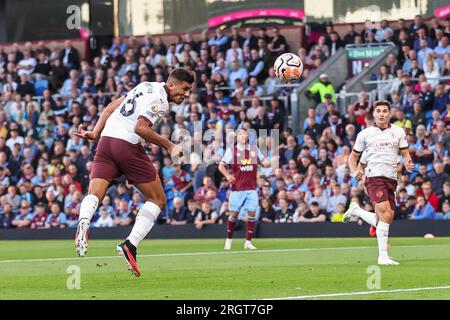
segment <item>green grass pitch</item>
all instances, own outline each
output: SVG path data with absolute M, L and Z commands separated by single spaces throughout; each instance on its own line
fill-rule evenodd
M 126 269 L 124 259 L 116 256 L 115 246 L 119 241 L 109 240 L 91 240 L 87 258 L 76 258 L 72 241 L 0 241 L 0 299 L 178 299 L 251 299 L 274 298 L 309 299 L 450 299 L 450 238 L 425 239 L 421 238 L 391 238 L 390 255 L 402 264 L 394 266 L 375 267 L 377 256 L 376 239 L 366 238 L 351 239 L 347 238 L 328 238 L 324 239 L 255 239 L 258 251 L 248 252 L 243 251 L 244 239 L 234 239 L 232 252 L 223 252 L 224 240 L 214 239 L 188 240 L 146 240 L 141 243 L 138 254 L 138 264 L 142 273 L 141 278 L 135 278 Z M 80 289 L 68 289 L 67 283 L 74 285 L 74 274 L 68 273 L 74 268 L 80 270 Z

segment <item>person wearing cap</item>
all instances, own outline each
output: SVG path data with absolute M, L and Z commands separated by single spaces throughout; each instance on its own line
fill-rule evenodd
M 219 113 L 220 120 L 219 118 L 218 123 L 220 130 L 224 130 L 229 123 L 233 129 L 235 129 L 237 125 L 234 114 L 232 114 L 230 110 L 226 107 L 224 109 L 223 107 Z
M 229 97 L 225 96 L 225 94 L 224 90 L 219 89 L 215 89 L 214 92 L 214 99 L 213 101 L 215 106 L 217 107 L 222 104 L 230 105 L 231 104 L 231 100 Z
M 207 129 L 208 129 L 216 130 L 217 129 L 216 124 L 217 126 L 217 119 L 211 118 L 207 121 Z
M 335 102 L 335 98 L 334 96 L 335 92 L 334 87 L 330 81 L 329 82 L 328 75 L 324 73 L 319 76 L 319 81 L 314 83 L 313 84 L 306 92 L 305 95 L 309 98 L 315 99 L 317 103 L 324 102 L 325 102 L 325 94 L 328 94 L 327 93 L 332 95 L 332 102 Z

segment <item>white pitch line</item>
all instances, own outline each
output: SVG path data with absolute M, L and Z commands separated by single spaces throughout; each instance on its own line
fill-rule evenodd
M 270 298 L 258 299 L 261 300 L 282 300 L 305 299 L 311 299 L 318 298 L 333 297 L 350 296 L 363 295 L 367 295 L 385 293 L 411 292 L 424 291 L 441 290 L 450 289 L 450 286 L 440 286 L 438 287 L 428 287 L 414 288 L 400 289 L 384 290 L 368 291 L 356 292 L 338 293 L 326 294 L 308 295 L 298 296 L 284 297 Z
M 315 251 L 338 250 L 347 250 L 370 249 L 377 249 L 373 246 L 362 246 L 360 247 L 339 247 L 317 248 L 304 248 L 282 249 L 257 250 L 247 251 L 235 251 L 203 252 L 181 253 L 168 253 L 158 254 L 138 255 L 138 258 L 157 257 L 191 256 L 211 255 L 234 254 L 266 253 L 281 252 L 296 252 Z M 81 258 L 77 257 L 57 258 L 28 259 L 6 260 L 0 260 L 0 263 L 31 262 L 59 261 L 68 261 L 77 260 L 81 261 L 85 260 L 104 259 L 111 259 L 122 258 L 119 256 L 95 256 L 93 257 L 87 257 Z M 400 245 L 396 247 L 414 248 L 415 247 L 428 247 L 431 245 Z

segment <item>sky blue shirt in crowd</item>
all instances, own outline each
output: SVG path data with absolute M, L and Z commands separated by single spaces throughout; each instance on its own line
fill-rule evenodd
M 248 73 L 246 69 L 241 67 L 241 68 L 236 71 L 231 71 L 229 75 L 229 81 L 228 85 L 234 89 L 235 87 L 235 80 L 237 79 L 241 79 L 239 80 L 244 81 L 244 79 L 248 78 Z
M 434 52 L 437 54 L 445 54 L 450 53 L 450 45 L 447 45 L 445 48 L 440 45 L 439 45 L 435 47 Z M 438 65 L 440 70 L 442 70 L 444 66 L 444 59 L 441 58 L 437 58 L 436 61 Z
M 257 64 L 255 68 L 252 72 L 249 73 L 249 75 L 254 77 L 258 76 L 260 72 L 264 69 L 264 63 L 261 59 Z
M 163 165 L 162 171 L 163 177 L 167 180 L 171 180 L 175 170 L 174 170 L 173 166 L 168 167 L 164 166 Z
M 426 61 L 426 58 L 428 54 L 433 53 L 433 51 L 431 48 L 427 47 L 426 48 L 419 50 L 417 54 L 417 59 L 419 64 L 419 68 L 423 70 L 424 69 L 424 65 Z
M 419 210 L 417 208 L 413 211 L 412 216 L 414 216 L 415 220 L 428 220 L 439 219 L 433 207 L 428 203 L 426 203 L 424 207 Z
M 214 46 L 220 47 L 224 45 L 228 42 L 228 36 L 224 35 L 221 35 L 218 39 L 217 36 L 215 36 L 208 41 L 208 45 L 211 46 L 216 45 Z
M 57 223 L 60 224 L 67 224 L 67 219 L 65 214 L 61 212 L 58 216 L 57 219 Z M 46 221 L 47 223 L 51 223 L 51 220 L 53 216 L 53 214 L 49 214 L 47 217 Z

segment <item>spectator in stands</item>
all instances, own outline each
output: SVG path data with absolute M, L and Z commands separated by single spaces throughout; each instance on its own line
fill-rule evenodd
M 355 26 L 353 23 L 349 23 L 351 24 L 348 24 L 348 31 L 346 35 L 344 37 L 343 41 L 345 45 L 350 44 L 354 44 L 355 37 L 360 34 L 356 33 Z
M 434 170 L 431 176 L 432 190 L 432 191 L 435 195 L 439 197 L 443 196 L 443 187 L 445 183 L 450 183 L 450 176 L 446 173 L 444 171 L 444 166 L 442 162 L 436 161 L 433 165 Z
M 272 31 L 273 36 L 270 42 L 268 42 L 268 48 L 270 52 L 271 52 L 273 57 L 277 57 L 282 54 L 288 51 L 288 45 L 286 39 L 283 35 L 280 34 L 280 31 L 278 27 L 274 27 L 273 26 Z
M 447 35 L 443 35 L 437 46 L 434 49 L 434 58 L 435 58 L 439 68 L 439 70 L 443 70 L 444 69 L 445 55 L 450 53 L 449 36 Z
M 118 48 L 120 54 L 124 55 L 127 48 L 127 46 L 125 42 L 120 37 L 116 37 L 113 39 L 113 43 L 109 50 L 109 55 L 113 57 L 114 51 L 117 47 Z
M 274 223 L 276 219 L 276 213 L 274 209 L 273 208 L 272 203 L 270 199 L 264 198 L 260 200 L 260 216 L 261 222 L 268 223 Z
M 332 222 L 342 222 L 346 207 L 344 203 L 339 203 L 335 212 L 333 213 L 332 214 L 330 220 Z
M 260 97 L 264 95 L 264 90 L 259 84 L 257 77 L 253 77 L 252 75 L 249 80 L 249 85 L 245 91 L 244 90 L 244 95 L 249 96 L 258 96 Z
M 400 65 L 396 56 L 394 53 L 389 53 L 386 59 L 386 66 L 390 75 L 395 75 L 397 69 L 401 68 L 401 65 Z
M 105 207 L 102 207 L 99 209 L 100 215 L 96 222 L 95 220 L 94 227 L 112 227 L 114 226 L 114 222 L 111 216 L 108 211 Z
M 216 28 L 216 32 L 215 36 L 211 38 L 208 42 L 208 45 L 211 46 L 216 46 L 219 50 L 220 51 L 224 51 L 228 42 L 229 39 L 228 36 L 221 34 L 221 32 L 220 28 Z
M 429 54 L 426 59 L 424 66 L 424 74 L 427 79 L 427 81 L 430 85 L 433 90 L 439 82 L 440 73 L 438 64 L 437 63 L 434 59 L 432 54 Z
M 396 125 L 404 129 L 406 133 L 411 132 L 412 132 L 412 123 L 410 119 L 406 118 L 405 113 L 403 110 L 400 109 L 396 111 L 396 119 L 397 119 L 394 123 L 394 125 Z
M 409 218 L 411 220 L 440 220 L 441 218 L 440 216 L 436 214 L 436 211 L 430 203 L 426 201 L 424 197 L 422 196 L 418 196 L 417 199 L 417 203 L 415 209 L 412 214 Z
M 240 64 L 239 61 L 236 60 L 232 62 L 231 71 L 229 75 L 228 86 L 232 88 L 233 89 L 235 89 L 235 83 L 237 79 L 241 80 L 242 82 L 246 82 L 248 77 L 248 74 L 247 69 L 243 68 Z
M 167 220 L 167 223 L 171 225 L 183 225 L 187 223 L 187 210 L 184 205 L 183 199 L 179 198 L 180 197 L 174 197 L 173 202 L 174 208 L 169 212 L 169 216 Z
M 80 60 L 78 50 L 72 46 L 72 44 L 70 40 L 66 40 L 65 42 L 65 46 L 64 50 L 61 51 L 59 58 L 62 62 L 65 67 L 69 70 L 74 69 L 78 69 L 80 66 Z
M 47 215 L 47 210 L 44 204 L 45 203 L 40 202 L 35 205 L 35 210 L 34 214 L 28 214 L 28 215 L 31 219 L 30 224 L 26 224 L 27 219 L 26 217 L 24 222 L 22 219 L 22 223 L 25 223 L 25 226 L 21 226 L 19 225 L 16 227 L 25 227 L 30 226 L 31 229 L 46 229 L 50 227 L 46 224 L 48 213 Z
M 419 68 L 423 70 L 424 68 L 425 63 L 428 56 L 428 55 L 433 54 L 433 50 L 428 46 L 427 40 L 423 39 L 420 39 L 419 42 L 420 47 L 419 47 L 418 51 L 416 48 L 417 53 L 418 63 Z
M 333 32 L 331 33 L 330 34 L 330 41 L 328 44 L 330 51 L 330 55 L 333 56 L 342 46 L 343 48 L 343 44 L 337 32 Z
M 218 219 L 218 215 L 216 211 L 213 211 L 213 210 L 210 203 L 208 202 L 203 202 L 201 206 L 201 210 L 198 214 L 195 220 L 195 225 L 198 230 L 201 230 L 204 226 L 205 225 L 211 224 L 215 224 L 217 219 Z
M 236 41 L 238 42 L 238 46 L 241 47 L 243 47 L 244 42 L 244 38 L 240 35 L 239 30 L 237 27 L 232 27 L 231 30 L 231 34 L 229 38 L 229 43 L 230 43 L 235 40 Z
M 329 80 L 327 74 L 321 74 L 319 77 L 319 81 L 314 83 L 306 92 L 308 97 L 313 98 L 317 103 L 324 102 L 325 102 L 325 94 L 329 94 L 333 95 L 332 102 L 336 101 L 334 96 L 335 92 L 333 86 Z
M 329 215 L 335 214 L 337 212 L 341 212 L 342 214 L 342 207 L 340 211 L 339 208 L 339 204 L 340 204 L 344 205 L 344 209 L 347 202 L 347 200 L 346 196 L 342 194 L 340 185 L 338 184 L 337 184 L 332 187 L 332 194 L 333 194 L 328 200 L 326 210 L 327 211 Z
M 264 83 L 264 85 L 266 88 L 266 94 L 269 95 L 277 95 L 280 90 L 278 86 L 282 84 L 282 82 L 279 78 L 275 76 L 275 73 L 273 67 L 268 68 L 268 76 Z
M 264 81 L 266 77 L 264 61 L 261 58 L 258 51 L 259 50 L 253 49 L 251 51 L 251 59 L 248 64 L 247 70 L 250 77 L 257 77 L 255 78 L 259 81 L 258 82 Z
M 375 40 L 378 42 L 388 42 L 392 40 L 393 36 L 393 31 L 389 26 L 389 24 L 387 20 L 383 19 L 380 24 L 380 28 L 376 31 L 375 36 Z
M 23 52 L 23 59 L 19 61 L 19 62 L 16 67 L 18 76 L 27 75 L 29 76 L 33 73 L 37 63 L 35 58 L 32 55 L 32 53 L 30 49 L 26 47 Z
M 125 200 L 121 200 L 119 206 L 117 214 L 114 219 L 114 225 L 117 226 L 126 226 L 131 224 L 133 220 L 132 214 L 129 207 L 128 203 L 129 202 Z
M 66 228 L 67 226 L 67 220 L 66 215 L 62 212 L 58 203 L 52 203 L 50 213 L 47 217 L 45 224 L 45 228 Z
M 181 168 L 179 164 L 175 163 L 173 167 L 174 167 L 174 173 L 172 177 L 173 184 L 174 184 L 173 188 L 174 194 L 175 197 L 179 197 L 184 200 L 187 192 L 192 186 L 193 182 L 190 175 L 186 171 Z
M 7 202 L 6 202 L 2 204 L 2 211 L 0 214 L 0 228 L 9 228 L 13 227 L 13 222 L 15 215 L 13 214 L 11 205 Z
M 293 223 L 293 216 L 294 212 L 292 208 L 289 207 L 289 204 L 287 200 L 283 198 L 282 197 L 279 201 L 278 205 L 279 209 L 276 212 L 276 218 L 275 223 Z
M 310 208 L 299 218 L 298 222 L 307 222 L 311 223 L 316 222 L 323 222 L 327 221 L 328 217 L 325 211 L 319 207 L 319 203 L 315 202 L 310 203 Z
M 248 28 L 245 28 L 244 37 L 244 41 L 242 47 L 245 48 L 246 46 L 251 49 L 257 47 L 258 38 L 252 33 L 252 29 L 250 27 L 246 27 Z
M 238 61 L 242 64 L 244 60 L 243 51 L 239 46 L 239 42 L 237 40 L 233 40 L 232 42 L 231 40 L 231 47 L 227 50 L 226 55 L 226 61 L 227 65 L 231 65 L 233 62 L 234 61 Z

